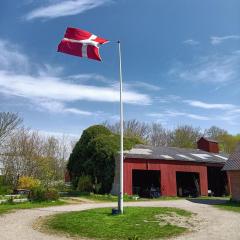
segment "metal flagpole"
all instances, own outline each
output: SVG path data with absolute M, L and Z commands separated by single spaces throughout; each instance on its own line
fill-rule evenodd
M 123 87 L 122 72 L 122 68 L 121 49 L 121 45 L 119 40 L 118 42 L 119 60 L 119 64 L 120 90 L 120 177 L 119 188 L 118 205 L 118 209 L 119 213 L 123 214 L 123 158 L 124 160 L 123 151 L 123 108 L 122 93 Z

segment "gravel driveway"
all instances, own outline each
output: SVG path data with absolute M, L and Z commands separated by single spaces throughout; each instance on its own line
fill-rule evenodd
M 197 231 L 188 233 L 184 235 L 174 238 L 178 240 L 207 240 L 205 239 L 214 240 L 224 240 L 228 239 L 233 240 L 240 240 L 240 213 L 235 213 L 233 212 L 220 210 L 212 206 L 205 204 L 194 203 L 186 200 L 172 200 L 170 201 L 156 201 L 142 202 L 126 203 L 127 206 L 148 206 L 171 207 L 181 208 L 198 214 L 196 216 L 199 221 L 199 226 Z M 72 211 L 76 211 L 100 207 L 115 207 L 117 203 L 85 203 L 79 204 L 44 208 L 24 210 L 19 210 L 13 213 L 0 216 L 0 240 L 66 240 L 70 238 L 51 235 L 47 235 L 38 231 L 33 229 L 32 225 L 39 218 L 60 212 Z

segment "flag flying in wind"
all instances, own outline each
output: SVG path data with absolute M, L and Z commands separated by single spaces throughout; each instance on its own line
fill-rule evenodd
M 101 58 L 99 52 L 99 46 L 103 44 L 108 42 L 108 40 L 99 37 L 87 31 L 75 28 L 68 27 L 64 36 L 64 37 L 58 46 L 58 52 L 62 52 L 68 54 L 81 57 L 84 57 L 96 60 L 101 61 Z

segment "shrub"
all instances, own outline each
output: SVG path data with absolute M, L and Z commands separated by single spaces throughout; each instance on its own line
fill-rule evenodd
M 80 176 L 78 182 L 77 190 L 81 192 L 91 192 L 93 189 L 92 180 L 91 182 L 91 177 L 87 175 L 82 175 L 84 176 Z
M 61 180 L 62 181 L 52 181 L 49 185 L 48 183 L 48 188 L 53 189 L 55 189 L 59 191 L 60 192 L 64 192 L 69 191 L 73 188 L 70 186 L 66 185 L 66 183 L 65 182 Z
M 12 188 L 10 186 L 6 185 L 0 185 L 0 195 L 6 195 L 14 193 L 13 192 Z
M 135 235 L 136 236 L 130 237 L 128 237 L 128 240 L 140 240 L 140 238 L 139 237 Z
M 49 200 L 54 201 L 55 201 L 59 199 L 59 195 L 57 190 L 55 189 L 49 189 L 45 191 L 44 198 L 45 201 L 51 201 Z
M 7 182 L 5 180 L 4 176 L 0 176 L 0 195 L 3 195 L 12 194 L 13 191 L 11 186 L 7 184 Z
M 33 189 L 32 190 L 30 196 L 30 200 L 35 201 L 54 201 L 59 199 L 59 195 L 56 189 L 45 189 L 42 187 L 38 187 Z
M 25 176 L 23 176 L 19 178 L 18 183 L 18 188 L 22 189 L 26 189 L 31 190 L 35 188 L 38 188 L 39 187 L 41 183 L 39 179 L 34 179 L 36 178 Z

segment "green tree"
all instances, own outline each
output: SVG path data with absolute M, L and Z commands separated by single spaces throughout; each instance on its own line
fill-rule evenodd
M 79 177 L 85 175 L 91 176 L 93 186 L 100 186 L 100 193 L 109 193 L 113 182 L 114 175 L 115 161 L 115 157 L 118 152 L 120 148 L 120 136 L 116 134 L 110 133 L 112 132 L 102 125 L 96 125 L 90 127 L 84 131 L 80 139 L 75 146 L 71 155 L 67 166 L 71 176 L 72 181 L 76 183 Z M 131 149 L 135 144 L 142 143 L 136 138 L 124 138 L 124 149 Z
M 196 148 L 197 146 L 197 140 L 200 138 L 201 134 L 201 133 L 199 128 L 195 128 L 191 126 L 187 125 L 183 125 L 176 128 L 172 133 L 172 137 L 171 146 L 175 147 L 186 148 Z
M 228 134 L 228 132 L 227 131 L 216 126 L 214 126 L 210 127 L 211 128 L 205 130 L 204 135 L 209 138 L 212 139 L 217 140 L 215 141 L 219 141 L 219 139 L 224 135 Z
M 115 162 L 115 158 L 119 151 L 120 147 L 120 135 L 113 134 L 108 136 L 104 135 L 100 135 L 91 141 L 90 145 L 89 143 L 91 154 L 92 152 L 91 158 L 85 164 L 91 164 L 88 167 L 89 170 L 91 166 L 91 174 L 95 180 L 95 184 L 101 184 L 100 191 L 102 193 L 106 193 L 110 192 L 114 178 Z M 124 149 L 127 150 L 131 149 L 132 147 L 140 142 L 138 138 L 130 138 L 124 137 Z
M 147 142 L 147 140 L 151 131 L 151 128 L 149 124 L 144 122 L 139 121 L 135 119 L 131 119 L 133 120 L 128 120 L 123 122 L 124 134 L 125 137 L 130 137 L 137 138 L 141 141 L 143 142 Z M 120 122 L 118 122 L 113 124 L 107 123 L 109 122 L 104 122 L 103 125 L 107 127 L 112 133 L 116 134 L 120 134 Z
M 84 130 L 79 140 L 76 144 L 71 153 L 69 159 L 67 166 L 67 168 L 70 174 L 72 181 L 74 185 L 76 184 L 77 186 L 77 178 L 82 175 L 87 175 L 86 166 L 85 162 L 89 159 L 91 154 L 88 149 L 88 145 L 91 141 L 92 140 L 99 135 L 111 135 L 111 131 L 109 130 L 105 127 L 101 125 L 94 125 Z
M 239 134 L 237 135 L 225 134 L 221 136 L 218 139 L 218 140 L 220 144 L 220 150 L 226 153 L 230 154 L 234 152 L 237 146 L 240 141 L 240 136 Z

